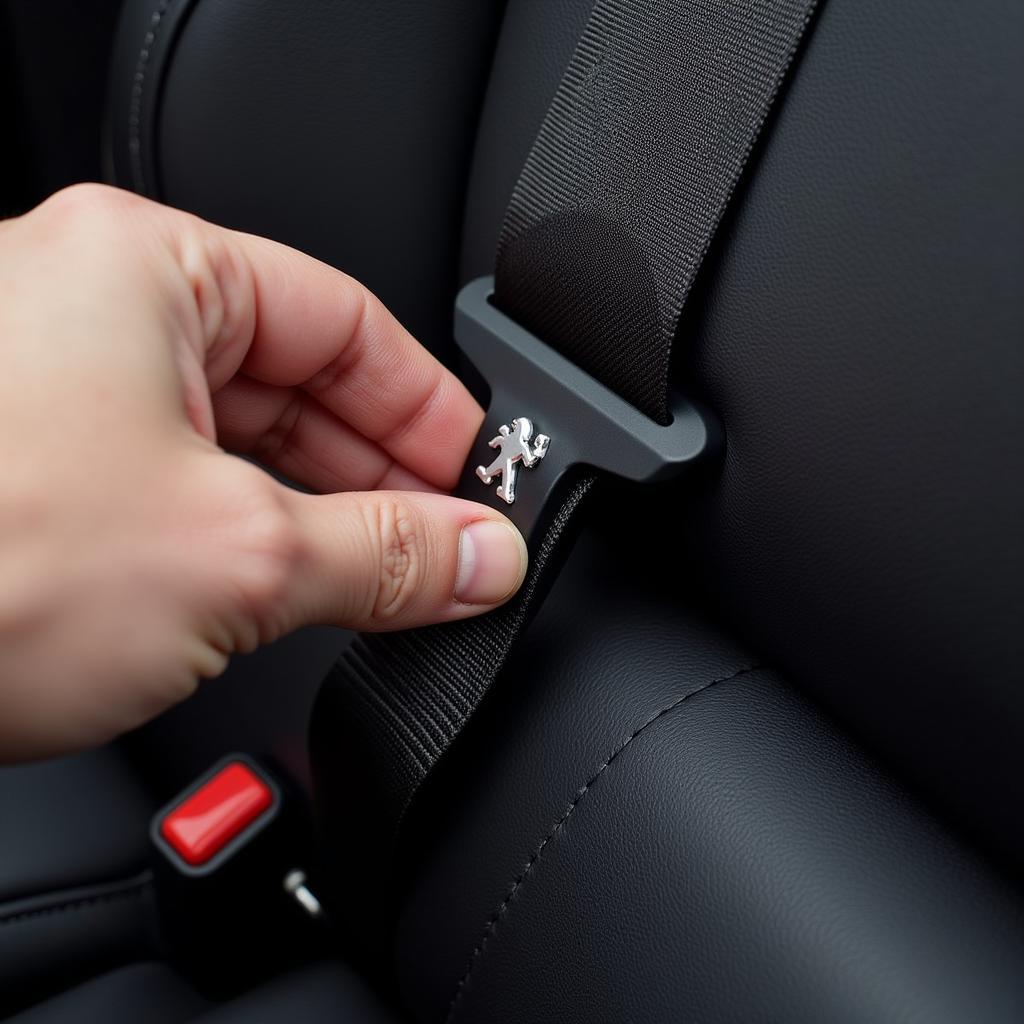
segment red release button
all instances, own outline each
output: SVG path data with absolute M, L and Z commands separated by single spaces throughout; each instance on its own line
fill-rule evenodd
M 233 762 L 226 766 L 183 802 L 167 814 L 160 827 L 162 836 L 188 864 L 195 866 L 206 863 L 266 810 L 271 805 L 273 798 L 270 788 L 249 768 L 241 762 Z

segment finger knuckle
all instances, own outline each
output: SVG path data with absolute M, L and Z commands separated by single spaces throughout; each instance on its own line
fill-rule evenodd
M 152 696 L 152 709 L 147 707 L 136 717 L 144 721 L 166 709 L 183 702 L 195 694 L 199 686 L 201 673 L 187 661 L 178 668 L 168 671 Z M 134 720 L 128 728 L 136 726 L 138 722 Z M 226 668 L 226 658 L 222 663 Z
M 253 488 L 252 492 L 243 496 L 240 506 L 244 511 L 236 528 L 233 548 L 234 574 L 244 613 L 243 620 L 246 626 L 236 637 L 236 648 L 245 651 L 276 638 L 283 634 L 286 617 L 286 606 L 304 551 L 300 531 L 281 497 L 270 486 Z
M 255 318 L 255 286 L 253 273 L 249 265 L 223 237 L 215 236 L 216 240 L 212 243 L 211 264 L 218 300 L 216 329 L 209 332 L 210 350 L 208 358 L 212 360 L 218 356 L 222 347 L 232 339 L 250 337 L 254 328 Z
M 64 217 L 77 218 L 81 216 L 106 215 L 113 209 L 122 207 L 132 200 L 132 195 L 121 189 L 97 183 L 86 182 L 70 185 L 60 190 L 49 197 L 44 205 Z
M 274 421 L 255 442 L 250 453 L 262 463 L 271 465 L 284 459 L 292 453 L 301 432 L 305 411 L 305 407 L 301 394 L 296 393 Z
M 387 624 L 400 617 L 413 603 L 424 575 L 427 550 L 425 522 L 422 513 L 412 504 L 399 499 L 382 501 L 372 510 L 373 520 L 371 525 L 377 545 L 379 570 L 370 617 L 376 623 Z

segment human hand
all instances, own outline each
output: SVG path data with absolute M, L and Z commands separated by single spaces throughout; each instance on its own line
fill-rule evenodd
M 192 693 L 199 679 L 218 675 L 232 652 L 248 651 L 305 623 L 332 623 L 360 629 L 395 629 L 478 614 L 506 600 L 522 583 L 527 555 L 520 535 L 497 511 L 438 493 L 454 486 L 483 414 L 463 386 L 421 347 L 363 287 L 334 269 L 274 242 L 223 229 L 124 192 L 92 184 L 63 191 L 26 216 L 0 224 L 0 731 L 0 759 L 38 756 L 99 743 L 142 722 Z M 299 483 L 326 494 L 300 494 L 217 445 L 254 456 Z

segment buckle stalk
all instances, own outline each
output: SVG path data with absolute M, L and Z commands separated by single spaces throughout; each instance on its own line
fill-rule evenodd
M 517 525 L 532 548 L 551 495 L 569 469 L 582 464 L 640 484 L 670 480 L 686 471 L 695 461 L 719 446 L 722 432 L 712 416 L 681 396 L 673 397 L 671 424 L 661 426 L 490 304 L 494 278 L 486 276 L 463 287 L 456 300 L 454 341 L 490 386 L 491 399 L 483 427 L 472 448 L 457 495 L 496 505 Z M 500 486 L 491 486 L 500 474 Z

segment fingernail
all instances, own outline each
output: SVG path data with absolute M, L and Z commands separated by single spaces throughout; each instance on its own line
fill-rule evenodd
M 528 558 L 525 543 L 517 530 L 509 524 L 483 519 L 464 527 L 460 536 L 458 569 L 455 588 L 455 599 L 465 604 L 490 605 L 503 601 L 519 588 L 525 576 Z

